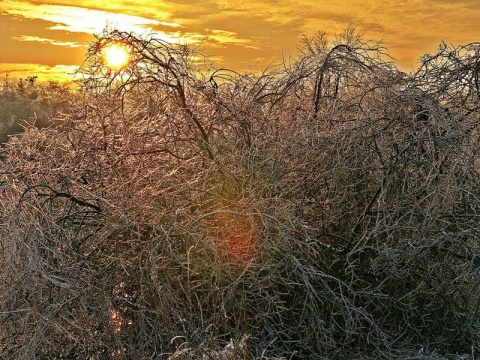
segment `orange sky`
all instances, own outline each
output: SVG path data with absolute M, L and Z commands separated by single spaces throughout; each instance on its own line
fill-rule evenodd
M 130 0 L 110 1 L 106 0 L 48 1 L 3 0 L 0 4 L 0 77 L 7 73 L 13 78 L 38 75 L 40 80 L 65 79 L 68 73 L 74 72 L 82 62 L 87 44 L 93 40 L 92 34 L 99 33 L 107 24 L 120 30 L 135 31 L 139 33 L 156 32 L 165 40 L 199 45 L 214 58 L 216 67 L 225 67 L 244 72 L 252 67 L 259 70 L 272 63 L 279 63 L 283 57 L 295 56 L 297 47 L 303 34 L 313 34 L 320 30 L 332 36 L 352 24 L 364 33 L 364 39 L 382 40 L 402 70 L 408 71 L 413 69 L 419 56 L 427 52 L 433 52 L 441 40 L 457 45 L 480 40 L 480 0 L 335 0 L 240 0 L 236 1 L 218 0 L 162 0 L 140 1 Z

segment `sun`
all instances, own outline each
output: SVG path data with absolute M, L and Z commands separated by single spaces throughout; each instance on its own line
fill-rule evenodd
M 130 55 L 128 49 L 124 46 L 120 44 L 113 44 L 106 47 L 103 51 L 103 56 L 108 67 L 115 70 L 118 70 L 124 67 L 128 63 L 130 59 Z

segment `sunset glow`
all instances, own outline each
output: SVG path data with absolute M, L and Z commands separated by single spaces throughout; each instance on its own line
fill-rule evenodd
M 478 41 L 478 20 L 480 16 L 480 5 L 478 1 L 462 0 L 454 2 L 427 0 L 405 2 L 372 0 L 367 3 L 357 0 L 343 0 L 336 2 L 307 0 L 273 3 L 267 0 L 234 2 L 219 0 L 204 2 L 196 0 L 187 3 L 179 0 L 147 1 L 142 2 L 126 1 L 106 1 L 80 0 L 74 3 L 65 0 L 49 1 L 3 0 L 0 5 L 0 77 L 8 72 L 11 79 L 30 75 L 20 72 L 11 72 L 12 64 L 22 67 L 38 68 L 42 73 L 54 74 L 57 67 L 77 67 L 82 64 L 88 44 L 95 40 L 93 34 L 100 34 L 106 27 L 131 32 L 145 36 L 155 33 L 156 37 L 165 41 L 200 46 L 205 53 L 212 56 L 217 67 L 225 67 L 242 72 L 254 69 L 261 70 L 269 65 L 288 61 L 296 56 L 302 36 L 324 31 L 330 39 L 350 25 L 356 26 L 366 40 L 381 41 L 395 59 L 401 70 L 412 71 L 418 64 L 417 60 L 422 54 L 434 52 L 441 40 L 458 45 Z M 71 75 L 64 74 L 55 78 L 59 80 L 71 79 Z M 40 76 L 39 81 L 53 79 Z
M 128 50 L 126 47 L 119 44 L 113 44 L 104 49 L 103 54 L 105 60 L 107 65 L 108 66 L 113 69 L 116 70 L 123 68 L 128 62 L 130 57 Z

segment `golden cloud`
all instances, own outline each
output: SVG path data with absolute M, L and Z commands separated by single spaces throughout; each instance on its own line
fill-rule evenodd
M 247 45 L 251 43 L 250 39 L 239 38 L 238 33 L 230 31 L 218 30 L 210 30 L 210 34 L 205 36 L 206 40 L 212 40 L 217 43 L 228 45 L 234 44 L 241 45 Z
M 8 74 L 9 78 L 15 80 L 33 74 L 38 76 L 38 81 L 42 82 L 54 80 L 55 81 L 68 82 L 73 80 L 74 75 L 80 66 L 66 65 L 60 65 L 50 66 L 39 64 L 28 64 L 6 63 L 2 63 L 0 69 L 0 75 L 3 79 Z
M 37 42 L 46 43 L 57 46 L 65 46 L 74 48 L 83 47 L 88 47 L 85 45 L 83 45 L 76 42 L 67 42 L 54 40 L 52 39 L 35 36 L 21 35 L 23 36 L 18 37 L 14 37 L 11 39 L 15 40 L 29 42 Z
M 72 6 L 41 4 L 34 4 L 26 2 L 5 0 L 2 6 L 4 12 L 11 15 L 20 16 L 27 19 L 38 19 L 48 21 L 56 24 L 49 27 L 52 30 L 60 30 L 72 32 L 81 32 L 93 34 L 98 34 L 108 25 L 123 31 L 132 31 L 140 34 L 152 30 L 152 26 L 162 25 L 166 26 L 177 27 L 180 25 L 173 23 L 163 22 L 138 16 L 123 14 Z

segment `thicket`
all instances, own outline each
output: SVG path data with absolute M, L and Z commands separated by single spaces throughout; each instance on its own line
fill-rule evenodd
M 435 54 L 422 56 L 418 70 L 409 74 L 399 71 L 380 45 L 364 41 L 350 28 L 330 44 L 323 34 L 304 38 L 299 59 L 259 74 L 242 74 L 209 67 L 207 58 L 187 47 L 117 31 L 103 34 L 90 46 L 79 86 L 81 97 L 43 129 L 28 128 L 22 136 L 11 139 L 2 153 L 0 184 L 0 357 L 8 359 L 235 359 L 274 358 L 297 359 L 393 358 L 424 359 L 455 357 L 476 359 L 480 345 L 480 153 L 480 42 L 457 47 L 441 44 Z M 132 56 L 128 65 L 116 71 L 106 68 L 101 50 L 113 42 L 127 45 Z
M 17 81 L 11 81 L 7 75 L 4 79 L 3 83 L 0 87 L 0 145 L 6 143 L 10 137 L 22 133 L 25 126 L 31 125 L 40 128 L 49 126 L 51 118 L 55 116 L 59 111 L 67 111 L 70 107 L 74 96 L 67 85 L 51 81 L 47 83 L 37 83 L 37 76 L 28 76 L 24 79 L 22 78 Z

